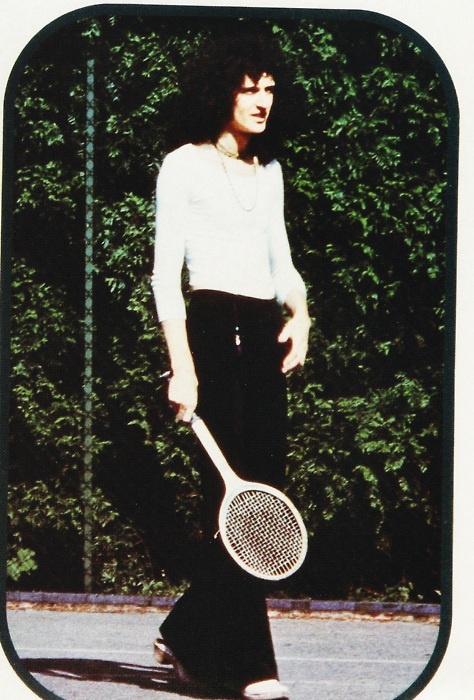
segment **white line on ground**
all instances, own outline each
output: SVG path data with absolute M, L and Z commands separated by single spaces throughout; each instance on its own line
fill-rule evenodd
M 416 665 L 423 666 L 427 664 L 427 660 L 400 659 L 374 658 L 350 658 L 324 657 L 308 657 L 278 656 L 276 660 L 288 662 L 353 664 L 381 664 Z M 116 650 L 81 648 L 76 648 L 72 649 L 58 648 L 18 647 L 15 649 L 20 656 L 26 653 L 35 653 L 60 654 L 63 659 L 66 654 L 67 657 L 76 658 L 78 654 L 83 654 L 92 655 L 94 659 L 99 655 L 105 655 L 109 656 L 117 655 L 129 657 L 132 656 L 142 656 L 152 658 L 152 652 L 148 652 L 125 650 Z
M 367 659 L 356 658 L 350 659 L 330 657 L 286 657 L 278 656 L 277 661 L 291 661 L 304 662 L 309 661 L 319 663 L 357 664 L 403 664 L 420 665 L 424 666 L 427 662 L 423 660 L 391 659 L 381 659 L 377 658 Z

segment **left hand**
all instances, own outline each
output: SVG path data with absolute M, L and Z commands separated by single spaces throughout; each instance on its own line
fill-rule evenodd
M 286 373 L 295 368 L 304 364 L 308 348 L 308 340 L 311 323 L 310 317 L 305 313 L 297 313 L 286 323 L 278 338 L 278 342 L 283 343 L 291 341 L 291 347 L 282 364 L 282 372 Z

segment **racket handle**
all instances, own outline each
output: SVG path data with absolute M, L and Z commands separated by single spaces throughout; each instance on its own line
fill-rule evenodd
M 227 487 L 231 481 L 241 481 L 233 471 L 215 440 L 204 421 L 195 413 L 194 413 L 190 423 L 196 435 L 209 456 L 221 475 Z

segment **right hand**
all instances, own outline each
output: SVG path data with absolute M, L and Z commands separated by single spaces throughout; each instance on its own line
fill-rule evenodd
M 197 405 L 198 395 L 198 382 L 195 374 L 190 371 L 185 373 L 173 373 L 169 381 L 168 398 L 175 411 L 177 419 L 187 422 L 191 421 L 193 415 Z

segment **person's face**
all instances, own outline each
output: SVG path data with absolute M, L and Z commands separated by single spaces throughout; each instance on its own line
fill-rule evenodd
M 262 133 L 265 129 L 268 117 L 273 103 L 275 82 L 273 78 L 264 72 L 256 83 L 248 75 L 244 76 L 242 83 L 235 93 L 233 116 L 228 126 L 229 130 L 235 133 L 250 135 Z

